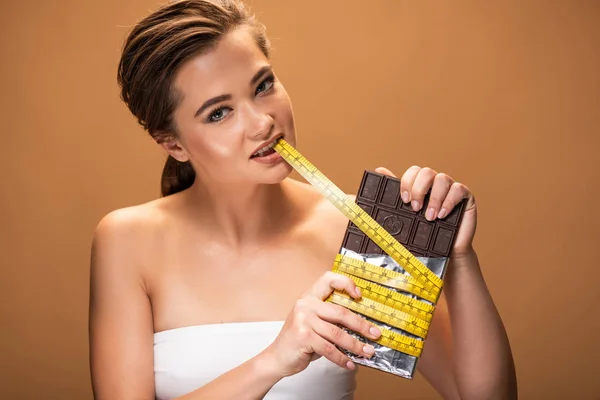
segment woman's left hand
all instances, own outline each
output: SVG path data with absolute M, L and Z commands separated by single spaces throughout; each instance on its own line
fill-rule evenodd
M 463 199 L 468 199 L 458 234 L 451 254 L 451 258 L 461 258 L 474 252 L 472 244 L 476 229 L 477 219 L 477 211 L 474 197 L 469 188 L 445 174 L 436 171 L 430 168 L 422 168 L 418 166 L 412 166 L 402 175 L 400 192 L 403 203 L 411 203 L 413 210 L 418 211 L 423 207 L 423 199 L 431 188 L 431 193 L 425 216 L 430 221 L 447 216 L 456 205 Z M 390 176 L 396 176 L 386 168 L 379 167 L 376 172 Z

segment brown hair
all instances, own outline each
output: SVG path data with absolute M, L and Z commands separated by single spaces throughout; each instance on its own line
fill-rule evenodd
M 173 86 L 173 79 L 179 67 L 190 58 L 212 49 L 226 33 L 240 26 L 249 26 L 259 48 L 268 59 L 270 45 L 265 33 L 265 29 L 245 7 L 239 0 L 177 0 L 166 4 L 135 25 L 125 42 L 119 66 L 117 79 L 121 90 L 121 97 L 140 124 L 159 143 L 178 137 L 178 132 L 173 115 L 180 99 Z M 169 156 L 164 167 L 161 180 L 161 195 L 165 196 L 179 192 L 191 186 L 195 179 L 195 172 L 190 162 L 180 162 Z

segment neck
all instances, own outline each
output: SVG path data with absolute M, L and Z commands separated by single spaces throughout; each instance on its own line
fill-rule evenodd
M 242 186 L 236 185 L 226 185 L 204 184 L 198 178 L 188 192 L 192 207 L 204 226 L 210 229 L 214 238 L 218 238 L 233 246 L 243 243 L 253 243 L 262 242 L 273 237 L 282 232 L 291 221 L 293 204 L 293 200 L 290 190 L 290 180 L 289 178 L 278 184 L 266 184 Z

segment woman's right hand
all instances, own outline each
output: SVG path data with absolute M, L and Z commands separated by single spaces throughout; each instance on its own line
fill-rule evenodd
M 360 356 L 371 357 L 374 353 L 374 347 L 363 343 L 350 335 L 335 324 L 339 324 L 369 339 L 377 339 L 381 334 L 378 328 L 353 312 L 341 306 L 324 301 L 335 289 L 343 290 L 355 299 L 359 299 L 361 295 L 360 291 L 349 277 L 329 271 L 324 274 L 296 303 L 287 318 L 280 333 L 271 345 L 266 349 L 264 353 L 274 365 L 275 371 L 283 377 L 293 375 L 305 369 L 310 362 L 322 356 L 346 369 L 353 370 L 356 366 L 347 356 L 337 349 L 336 345 Z

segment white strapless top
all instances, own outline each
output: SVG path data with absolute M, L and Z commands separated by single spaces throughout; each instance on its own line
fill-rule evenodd
M 173 329 L 154 334 L 154 363 L 156 394 L 158 400 L 171 399 L 193 391 L 243 363 L 258 354 L 273 342 L 283 326 L 283 321 L 255 322 L 202 325 Z M 348 371 L 322 357 L 312 362 L 304 371 L 283 379 L 276 383 L 264 398 L 268 400 L 352 400 L 356 386 L 355 371 Z

